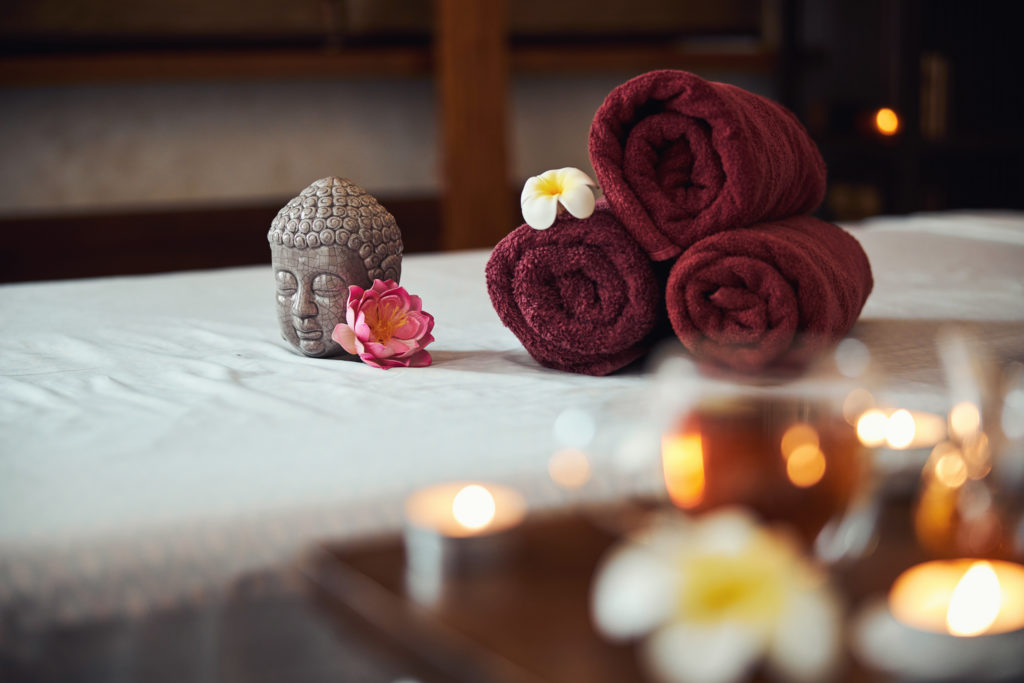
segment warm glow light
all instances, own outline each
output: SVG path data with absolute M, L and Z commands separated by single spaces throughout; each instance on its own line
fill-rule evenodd
M 691 508 L 697 506 L 703 499 L 705 484 L 704 461 L 701 434 L 666 434 L 662 440 L 662 453 L 663 469 L 667 490 L 673 502 L 683 508 Z
M 988 635 L 1024 629 L 1024 566 L 1007 561 L 966 559 L 926 562 L 910 568 L 896 579 L 889 594 L 889 606 L 893 616 L 900 622 L 922 630 L 959 636 Z
M 464 487 L 456 494 L 452 502 L 452 514 L 457 522 L 468 529 L 481 529 L 491 522 L 495 515 L 496 507 L 494 499 L 490 492 L 482 486 L 475 484 Z
M 885 442 L 888 423 L 888 417 L 880 410 L 874 409 L 866 412 L 857 420 L 856 429 L 859 440 L 864 446 L 871 447 L 878 446 Z
M 526 501 L 518 491 L 509 487 L 489 482 L 452 481 L 437 484 L 416 490 L 405 501 L 404 510 L 408 528 L 451 538 L 462 538 L 497 534 L 516 526 L 522 522 L 527 512 Z
M 952 543 L 953 525 L 956 515 L 956 489 L 943 485 L 936 476 L 936 482 L 928 482 L 922 488 L 914 514 L 914 526 L 916 535 L 923 546 L 931 550 L 947 552 Z
M 966 482 L 968 474 L 966 464 L 960 452 L 954 446 L 948 445 L 939 456 L 940 450 L 938 446 L 933 452 L 933 458 L 938 455 L 934 467 L 934 472 L 937 479 L 948 488 L 958 488 Z
M 916 411 L 911 413 L 914 419 L 915 431 L 913 442 L 909 447 L 916 448 L 928 447 L 942 442 L 946 437 L 947 433 L 945 417 L 931 413 Z
M 896 449 L 903 449 L 910 445 L 914 439 L 916 428 L 914 418 L 908 410 L 900 409 L 889 416 L 885 429 L 885 439 L 890 447 Z
M 895 134 L 899 129 L 900 123 L 899 118 L 895 111 L 890 108 L 880 108 L 875 115 L 875 124 L 878 131 L 884 135 L 890 136 Z
M 794 485 L 801 488 L 806 488 L 817 484 L 824 476 L 826 469 L 826 459 L 824 454 L 817 445 L 808 443 L 800 446 L 791 452 L 786 462 L 787 476 Z
M 962 445 L 964 458 L 968 469 L 968 476 L 973 479 L 980 479 L 988 475 L 991 470 L 991 456 L 988 436 L 983 432 L 978 432 L 973 436 L 966 439 Z
M 584 452 L 578 449 L 570 448 L 564 448 L 554 453 L 548 464 L 549 475 L 554 482 L 565 489 L 577 489 L 586 484 L 590 477 L 591 471 L 589 460 Z
M 950 633 L 959 636 L 974 636 L 982 634 L 995 622 L 1000 610 L 1002 597 L 999 580 L 989 562 L 980 561 L 973 564 L 958 583 L 951 596 L 946 619 L 947 627 Z
M 960 402 L 951 409 L 949 416 L 949 420 L 950 430 L 953 436 L 962 440 L 976 433 L 980 426 L 980 414 L 977 406 L 969 402 Z
M 806 423 L 798 422 L 788 428 L 782 437 L 780 444 L 780 449 L 783 457 L 788 459 L 795 450 L 803 446 L 809 445 L 817 448 L 820 442 L 818 434 L 814 427 Z

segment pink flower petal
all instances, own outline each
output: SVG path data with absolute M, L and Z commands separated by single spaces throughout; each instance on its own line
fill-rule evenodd
M 413 315 L 407 315 L 404 323 L 393 331 L 393 335 L 402 339 L 418 339 L 422 334 L 426 332 L 426 321 Z
M 388 341 L 386 345 L 392 352 L 391 357 L 398 357 L 407 354 L 411 351 L 415 351 L 417 347 L 414 342 L 411 346 L 403 340 L 393 337 Z
M 409 307 L 411 311 L 420 312 L 422 311 L 422 298 L 416 295 L 410 295 L 409 298 L 410 302 Z
M 412 356 L 408 361 L 408 367 L 425 367 L 431 365 L 432 362 L 432 358 L 429 352 L 425 350 L 422 350 Z
M 397 367 L 408 367 L 408 360 L 405 359 L 389 358 L 384 359 L 380 358 L 374 358 L 374 365 L 382 369 L 385 369 Z
M 356 354 L 358 351 L 356 347 L 356 337 L 352 328 L 345 324 L 337 324 L 332 334 L 332 339 L 339 344 L 350 354 Z
M 433 326 L 433 319 L 429 315 L 419 311 L 410 311 L 407 315 L 406 324 L 395 331 L 395 335 L 408 339 L 419 338 L 423 335 L 429 333 Z
M 351 306 L 358 303 L 362 299 L 364 292 L 363 288 L 362 288 L 357 285 L 351 285 L 349 288 L 348 305 Z
M 376 292 L 378 295 L 385 293 L 398 286 L 393 280 L 382 281 L 376 278 L 372 286 L 372 291 Z
M 386 345 L 376 341 L 370 341 L 365 343 L 366 352 L 379 359 L 388 358 L 395 354 L 387 345 Z
M 360 305 L 363 292 L 362 288 L 352 284 L 349 289 L 349 294 L 346 307 L 346 322 L 349 327 L 355 327 L 356 317 L 359 311 Z
M 365 318 L 365 313 L 360 312 L 356 319 L 353 330 L 357 339 L 364 343 L 372 341 L 372 332 Z
M 367 353 L 359 354 L 360 359 L 365 363 L 373 367 L 381 369 L 387 369 L 391 366 L 385 366 L 379 363 L 375 357 L 371 354 Z
M 367 324 L 372 326 L 378 319 L 379 315 L 379 300 L 375 298 L 368 300 L 364 300 L 360 308 L 360 314 L 364 317 Z
M 407 292 L 404 288 L 398 288 L 389 292 L 387 296 L 389 300 L 392 300 L 396 302 L 400 310 L 407 311 L 410 307 L 411 303 L 409 294 Z

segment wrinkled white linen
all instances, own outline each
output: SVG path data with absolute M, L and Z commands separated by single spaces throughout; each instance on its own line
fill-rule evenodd
M 17 284 L 0 287 L 0 316 L 5 322 L 0 344 L 0 604 L 73 618 L 161 601 L 265 562 L 279 562 L 317 538 L 352 536 L 399 525 L 403 496 L 424 484 L 451 479 L 495 480 L 516 483 L 536 505 L 556 503 L 564 497 L 547 479 L 554 418 L 567 406 L 636 405 L 647 393 L 649 378 L 639 371 L 599 378 L 546 370 L 533 361 L 492 310 L 483 281 L 487 251 L 406 256 L 401 283 L 436 317 L 432 367 L 383 371 L 351 361 L 310 359 L 295 353 L 278 334 L 270 266 L 144 276 Z M 1024 215 L 963 213 L 875 219 L 853 229 L 872 262 L 876 285 L 855 332 L 875 347 L 906 396 L 932 406 L 942 391 L 929 336 L 942 321 L 972 321 L 1003 354 L 1024 352 Z M 620 483 L 613 477 L 584 496 L 616 495 Z

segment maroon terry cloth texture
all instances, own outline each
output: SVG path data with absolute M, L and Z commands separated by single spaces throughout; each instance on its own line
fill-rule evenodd
M 662 292 L 649 259 L 614 217 L 605 201 L 599 200 L 593 216 L 580 220 L 563 213 L 549 230 L 536 230 L 524 224 L 509 234 L 495 247 L 486 267 L 487 289 L 493 305 L 504 325 L 515 334 L 532 357 L 545 367 L 589 375 L 606 375 L 640 358 L 649 349 L 649 336 L 658 320 L 663 317 Z
M 674 331 L 687 349 L 698 359 L 750 374 L 770 368 L 798 369 L 843 338 L 855 322 L 874 285 L 869 261 L 858 241 L 840 228 L 807 215 L 715 234 L 689 247 L 670 270 L 665 301 Z
M 600 186 L 618 218 L 656 262 L 677 256 L 688 246 L 716 232 L 810 212 L 820 204 L 825 194 L 826 168 L 819 151 L 797 118 L 786 107 L 730 84 L 710 82 L 686 71 L 660 70 L 640 75 L 613 89 L 597 111 L 590 130 L 589 153 Z

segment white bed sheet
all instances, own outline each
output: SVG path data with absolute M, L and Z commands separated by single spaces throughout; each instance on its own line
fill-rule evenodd
M 508 481 L 524 488 L 535 505 L 558 504 L 565 496 L 547 481 L 546 467 L 554 446 L 552 421 L 566 406 L 591 406 L 643 396 L 650 378 L 637 371 L 598 379 L 540 368 L 498 320 L 485 291 L 486 251 L 407 256 L 401 281 L 437 319 L 432 367 L 383 371 L 355 362 L 311 359 L 296 355 L 278 334 L 270 266 L 145 276 L 0 286 L 0 483 L 0 610 L 68 620 L 167 603 L 220 584 L 240 571 L 283 560 L 316 538 L 354 536 L 400 525 L 402 500 L 410 490 L 438 480 L 473 479 Z M 946 321 L 968 322 L 998 354 L 1024 356 L 1024 214 L 955 213 L 876 219 L 852 228 L 870 256 L 877 284 L 854 333 L 868 342 L 890 374 L 891 388 L 912 404 L 938 409 L 943 399 L 930 336 Z M 585 495 L 616 495 L 624 484 L 613 477 Z

